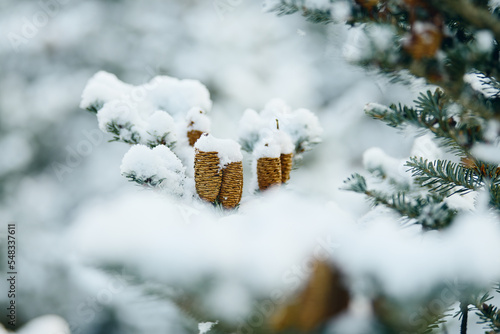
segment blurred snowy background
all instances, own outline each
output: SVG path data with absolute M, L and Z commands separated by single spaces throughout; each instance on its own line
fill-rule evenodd
M 72 333 L 198 333 L 198 322 L 221 321 L 212 331 L 248 326 L 259 327 L 259 317 L 248 318 L 278 288 L 283 295 L 294 291 L 308 276 L 306 261 L 316 245 L 331 242 L 330 225 L 355 221 L 369 210 L 363 197 L 340 190 L 343 179 L 362 168 L 363 151 L 374 146 L 401 160 L 409 155 L 414 140 L 364 116 L 363 107 L 367 102 L 411 102 L 420 88 L 391 84 L 385 78 L 349 64 L 345 58 L 355 55 L 358 41 L 345 25 L 311 25 L 298 16 L 277 17 L 274 13 L 263 13 L 260 1 L 245 0 L 107 1 L 41 0 L 1 0 L 0 5 L 0 66 L 0 222 L 16 222 L 18 231 L 18 326 L 45 314 L 58 314 L 69 324 Z M 214 136 L 237 139 L 237 123 L 246 107 L 260 110 L 271 98 L 280 97 L 294 108 L 305 107 L 317 114 L 324 129 L 323 142 L 307 155 L 299 169 L 293 171 L 287 189 L 244 202 L 237 214 L 224 215 L 209 208 L 189 208 L 142 189 L 121 177 L 119 167 L 127 145 L 106 142 L 110 138 L 99 132 L 95 115 L 78 108 L 81 93 L 89 77 L 101 70 L 113 73 L 126 83 L 141 84 L 160 74 L 199 80 L 208 87 L 214 104 L 211 116 Z M 5 309 L 8 300 L 4 292 L 0 293 L 0 308 Z

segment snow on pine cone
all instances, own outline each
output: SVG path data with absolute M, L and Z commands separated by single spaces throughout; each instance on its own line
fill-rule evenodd
M 293 152 L 295 147 L 290 136 L 286 133 L 278 129 L 278 130 L 263 132 L 265 137 L 257 143 L 254 149 L 254 157 L 257 161 L 257 165 L 256 167 L 258 186 L 261 191 L 266 189 L 272 186 L 287 182 L 289 180 L 293 162 Z
M 261 191 L 265 190 L 274 185 L 280 185 L 282 181 L 281 164 L 281 146 L 274 136 L 268 136 L 256 144 L 253 153 L 254 159 L 256 159 L 256 170 L 258 186 Z
M 237 206 L 241 199 L 243 184 L 243 171 L 241 150 L 239 144 L 232 140 L 224 139 L 218 139 L 208 134 L 203 134 L 195 144 L 196 155 L 195 156 L 195 174 L 196 190 L 201 198 L 210 202 L 217 200 L 226 208 L 233 208 Z
M 199 108 L 194 107 L 189 110 L 186 117 L 187 123 L 187 135 L 190 146 L 193 146 L 203 133 L 209 133 L 211 124 L 210 119 L 206 115 L 204 111 Z

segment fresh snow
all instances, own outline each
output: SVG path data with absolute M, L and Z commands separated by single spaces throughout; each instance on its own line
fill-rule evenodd
M 206 322 L 200 323 L 198 324 L 199 334 L 205 334 L 209 332 L 212 328 L 214 326 L 218 323 L 217 321 L 215 322 Z
M 193 107 L 197 107 L 207 112 L 211 111 L 212 103 L 208 89 L 203 84 L 196 80 L 185 79 L 183 80 L 167 76 L 157 76 L 144 86 L 147 92 L 147 99 L 153 105 L 168 112 L 173 115 L 184 115 Z
M 96 102 L 109 102 L 115 100 L 124 100 L 132 102 L 135 105 L 145 104 L 150 109 L 162 109 L 174 115 L 179 114 L 185 114 L 193 107 L 197 107 L 209 112 L 212 106 L 210 95 L 206 87 L 198 81 L 187 79 L 181 80 L 167 76 L 156 76 L 147 83 L 141 85 L 135 86 L 127 84 L 121 81 L 113 74 L 101 71 L 93 76 L 88 82 L 83 92 L 80 106 L 85 109 Z
M 88 82 L 83 92 L 80 107 L 85 109 L 97 102 L 105 103 L 114 100 L 118 99 L 127 94 L 132 90 L 133 86 L 125 83 L 120 80 L 113 74 L 104 71 L 100 71 L 95 74 Z
M 289 154 L 294 152 L 295 146 L 293 142 L 291 137 L 286 132 L 279 130 L 273 130 L 272 132 L 272 136 L 280 146 L 280 150 L 281 154 Z
M 377 103 L 371 102 L 367 104 L 366 104 L 364 109 L 366 113 L 367 112 L 371 112 L 375 110 L 381 110 L 387 112 L 393 112 L 390 108 L 384 105 Z
M 305 8 L 306 7 L 309 8 L 313 8 L 322 10 L 326 10 L 330 9 L 332 5 L 332 1 L 330 0 L 305 0 L 303 4 Z M 297 1 L 289 0 L 263 0 L 262 4 L 264 12 L 270 10 L 283 3 L 283 2 L 291 4 L 295 4 L 296 2 Z
M 253 157 L 256 161 L 261 158 L 279 158 L 282 152 L 281 151 L 282 146 L 278 140 L 274 136 L 270 136 L 262 139 L 256 144 L 253 153 Z
M 347 21 L 347 20 L 351 15 L 351 6 L 349 2 L 347 1 L 337 1 L 331 4 L 331 8 L 332 18 L 337 22 L 342 22 Z
M 479 50 L 480 51 L 486 53 L 491 51 L 495 43 L 495 40 L 493 35 L 491 31 L 487 30 L 480 30 L 476 32 L 475 37 L 476 44 Z
M 494 10 L 499 7 L 500 7 L 500 0 L 489 0 L 489 5 L 492 10 Z
M 206 115 L 212 107 L 212 102 L 207 88 L 197 80 L 180 80 L 176 78 L 165 76 L 156 76 L 147 83 L 136 86 L 126 84 L 119 80 L 115 75 L 101 71 L 92 77 L 88 82 L 82 95 L 81 107 L 86 108 L 90 106 L 103 104 L 97 115 L 99 126 L 103 132 L 107 132 L 110 125 L 114 123 L 119 127 L 119 139 L 128 142 L 135 142 L 146 145 L 151 142 L 164 142 L 171 144 L 186 136 L 186 132 L 191 129 L 207 132 L 210 130 L 210 121 Z M 186 144 L 186 140 L 181 140 L 182 144 Z
M 432 161 L 442 159 L 444 153 L 442 149 L 435 143 L 431 134 L 425 134 L 415 138 L 410 154 L 410 156 L 414 156 Z
M 67 322 L 62 318 L 56 315 L 46 315 L 34 319 L 29 322 L 20 328 L 16 333 L 19 334 L 71 334 L 70 328 Z
M 183 196 L 183 185 L 185 177 L 185 169 L 182 163 L 176 155 L 167 147 L 163 145 L 159 145 L 152 149 L 140 144 L 132 146 L 123 158 L 120 169 L 123 176 L 132 175 L 139 179 L 149 179 L 156 183 L 161 183 L 161 187 L 174 195 Z
M 260 113 L 252 109 L 246 109 L 239 123 L 240 142 L 249 149 L 253 149 L 255 144 L 264 137 L 268 136 L 269 130 L 280 130 L 289 136 L 298 152 L 309 149 L 312 145 L 320 142 L 323 130 L 316 115 L 309 110 L 304 108 L 293 110 L 282 99 L 271 99 L 264 107 Z M 284 151 L 288 150 L 287 145 L 289 144 L 284 143 Z
M 375 171 L 379 170 L 385 175 L 403 184 L 411 184 L 411 174 L 407 171 L 408 167 L 405 167 L 406 159 L 397 159 L 392 157 L 388 155 L 381 149 L 377 147 L 367 149 L 363 155 L 363 164 L 365 169 L 369 171 Z
M 361 310 L 367 313 L 348 318 L 339 333 L 370 333 L 371 297 L 391 287 L 406 306 L 414 301 L 399 294 L 407 283 L 413 297 L 429 292 L 421 287 L 468 281 L 463 273 L 485 275 L 499 281 L 497 258 L 491 263 L 483 263 L 485 250 L 498 253 L 498 229 L 485 229 L 483 211 L 467 215 L 454 236 L 445 230 L 440 242 L 430 240 L 415 228 L 401 227 L 396 215 L 379 206 L 368 216 L 369 204 L 364 196 L 339 190 L 344 179 L 354 171 L 362 171 L 361 158 L 366 148 L 379 147 L 391 157 L 408 157 L 414 140 L 364 116 L 362 107 L 368 102 L 411 104 L 419 92 L 431 89 L 405 71 L 404 81 L 415 83 L 409 86 L 389 83 L 389 79 L 346 63 L 341 53 L 350 27 L 331 24 L 324 29 L 313 28 L 299 14 L 277 19 L 274 14 L 259 13 L 259 1 L 217 1 L 217 9 L 213 1 L 153 0 L 146 6 L 139 2 L 82 1 L 60 6 L 53 18 L 14 53 L 7 38 L 0 40 L 0 52 L 6 61 L 2 70 L 0 112 L 3 133 L 0 141 L 4 194 L 0 206 L 1 221 L 18 223 L 24 247 L 18 249 L 19 262 L 25 264 L 18 311 L 26 322 L 44 313 L 55 311 L 78 332 L 87 333 L 128 329 L 135 333 L 198 333 L 197 321 L 245 322 L 256 309 L 255 301 L 271 301 L 276 308 L 299 289 L 309 276 L 312 256 L 335 260 L 346 272 L 353 287 L 353 302 L 346 316 Z M 237 122 L 246 108 L 253 108 L 265 128 L 276 130 L 275 118 L 261 120 L 259 113 L 270 98 L 279 96 L 292 107 L 306 106 L 321 119 L 323 143 L 308 155 L 287 186 L 264 193 L 245 193 L 239 208 L 228 213 L 198 201 L 179 201 L 125 182 L 117 168 L 129 146 L 121 143 L 106 143 L 107 138 L 95 136 L 96 122 L 92 114 L 74 109 L 85 84 L 97 69 L 107 69 L 128 83 L 117 82 L 112 74 L 87 92 L 82 107 L 119 100 L 131 105 L 139 116 L 144 141 L 155 126 L 148 119 L 158 111 L 166 112 L 174 119 L 177 137 L 173 152 L 182 160 L 186 171 L 185 188 L 194 190 L 192 165 L 194 149 L 185 143 L 189 109 L 198 107 L 212 118 L 213 133 L 225 138 L 238 138 Z M 168 110 L 149 94 L 156 84 L 148 79 L 162 72 L 177 78 L 196 78 L 207 85 L 218 103 L 212 114 L 200 88 L 197 100 L 186 104 L 188 112 Z M 20 19 L 40 12 L 40 2 L 6 0 L 9 10 L 1 12 L 0 31 L 22 34 Z M 205 317 L 194 320 L 168 298 L 185 296 L 191 294 Z M 51 161 L 67 166 L 61 183 L 50 166 Z M 496 144 L 499 126 L 488 122 L 488 140 Z M 470 312 L 469 334 L 484 333 Z M 370 289 L 370 276 L 382 284 L 373 294 L 363 292 Z M 388 236 L 370 223 L 395 226 Z M 474 204 L 474 198 L 453 197 L 454 207 L 465 208 L 457 199 Z M 116 282 L 112 268 L 124 267 L 123 281 Z M 469 233 L 463 227 L 478 222 L 478 234 Z M 95 311 L 93 319 L 81 316 L 78 311 Z M 252 173 L 246 154 L 244 173 Z M 455 329 L 447 324 L 448 333 L 458 333 Z M 369 328 L 358 331 L 357 325 L 365 324 Z M 333 15 L 347 14 L 332 8 Z M 245 176 L 245 187 L 249 187 L 250 177 Z M 357 301 L 365 295 L 365 305 Z M 348 37 L 347 43 L 358 43 Z
M 196 130 L 204 132 L 209 134 L 211 127 L 211 123 L 210 119 L 202 109 L 194 107 L 189 110 L 186 117 L 188 123 L 187 128 L 190 130 Z
M 487 98 L 490 98 L 499 93 L 499 89 L 492 86 L 489 83 L 487 78 L 485 82 L 483 79 L 478 73 L 467 73 L 469 74 L 465 74 L 463 78 L 466 83 L 470 84 L 473 89 L 478 92 L 482 94 Z
M 479 159 L 479 160 L 498 165 L 500 164 L 500 147 L 497 145 L 481 143 L 476 143 L 472 149 L 471 152 L 474 157 Z
M 242 161 L 243 157 L 241 150 L 241 146 L 235 141 L 230 139 L 221 139 L 217 138 L 210 134 L 203 134 L 198 140 L 195 144 L 195 149 L 205 152 L 217 152 L 220 162 L 220 167 L 221 169 L 230 163 L 234 162 L 238 162 Z
M 166 112 L 162 110 L 158 110 L 151 115 L 147 120 L 147 125 L 146 130 L 148 137 L 152 136 L 154 138 L 160 138 L 166 135 L 167 136 L 165 140 L 168 143 L 176 141 L 176 134 L 175 123 L 173 117 Z
M 386 211 L 371 217 L 369 224 L 360 225 L 346 212 L 337 205 L 326 205 L 311 199 L 284 192 L 270 192 L 259 199 L 241 204 L 239 213 L 229 216 L 222 216 L 194 209 L 187 216 L 175 205 L 148 193 L 121 196 L 107 203 L 102 203 L 88 209 L 86 214 L 80 217 L 68 236 L 80 254 L 89 261 L 100 263 L 119 263 L 141 271 L 147 278 L 186 287 L 218 273 L 265 295 L 278 287 L 287 293 L 294 291 L 310 274 L 309 262 L 313 259 L 326 259 L 336 262 L 347 274 L 352 285 L 363 285 L 369 295 L 371 287 L 361 283 L 373 280 L 390 296 L 403 300 L 422 297 L 431 292 L 436 286 L 453 278 L 465 283 L 483 286 L 500 276 L 500 257 L 482 257 L 485 244 L 493 254 L 500 252 L 500 232 L 497 215 L 488 211 L 463 214 L 454 226 L 441 233 L 422 233 L 414 229 L 402 229 L 396 216 Z M 133 231 L 122 227 L 134 225 L 141 220 L 141 229 Z M 147 255 L 150 261 L 142 261 Z M 276 248 L 276 240 L 280 241 Z

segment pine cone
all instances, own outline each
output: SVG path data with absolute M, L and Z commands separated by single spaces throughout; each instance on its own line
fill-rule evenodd
M 265 190 L 271 186 L 281 184 L 282 180 L 281 167 L 281 161 L 279 157 L 275 158 L 264 157 L 257 160 L 257 170 L 258 186 L 261 191 Z
M 239 203 L 241 199 L 243 187 L 243 165 L 241 161 L 239 162 L 233 162 L 228 164 L 222 171 L 222 182 L 219 195 L 218 196 L 218 201 L 222 204 L 224 208 L 229 209 L 236 207 Z
M 203 133 L 202 131 L 196 130 L 191 130 L 187 132 L 187 138 L 188 136 L 189 144 L 190 146 L 194 146 L 194 145 L 199 138 L 200 138 Z
M 281 165 L 282 183 L 286 183 L 290 178 L 290 174 L 292 169 L 293 159 L 293 153 L 288 153 L 290 154 L 281 154 L 280 159 Z
M 409 43 L 405 46 L 405 50 L 415 59 L 430 58 L 434 57 L 436 53 L 441 47 L 443 39 L 443 34 L 441 30 L 434 25 L 428 23 L 418 29 L 420 31 L 413 31 Z
M 341 275 L 338 269 L 324 262 L 316 261 L 314 270 L 310 279 L 305 288 L 297 298 L 291 303 L 280 309 L 271 319 L 271 326 L 276 330 L 281 330 L 292 327 L 300 330 L 304 332 L 309 332 L 347 309 L 350 299 L 350 294 L 343 284 Z
M 203 199 L 209 202 L 214 202 L 217 198 L 220 191 L 222 180 L 222 174 L 219 168 L 219 158 L 217 152 L 205 152 L 197 150 L 195 156 L 194 166 L 195 174 L 195 184 L 198 195 Z

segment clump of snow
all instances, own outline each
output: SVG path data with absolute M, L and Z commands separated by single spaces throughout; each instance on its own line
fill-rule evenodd
M 394 44 L 394 40 L 395 34 L 394 28 L 390 25 L 373 24 L 368 27 L 367 33 L 372 42 L 375 49 L 380 52 L 385 52 L 389 50 Z
M 265 123 L 260 116 L 258 112 L 252 109 L 246 109 L 243 114 L 240 120 L 238 132 L 239 132 L 239 140 L 244 148 L 246 150 L 251 152 L 253 149 L 253 147 L 260 137 L 260 131 L 265 127 Z
M 281 145 L 272 135 L 261 140 L 256 144 L 253 152 L 253 156 L 255 160 L 262 158 L 279 158 L 281 154 Z
M 370 57 L 373 51 L 371 45 L 370 40 L 365 30 L 365 25 L 353 27 L 348 30 L 348 31 L 346 40 L 342 48 L 342 53 L 345 59 L 351 62 L 358 62 Z
M 475 213 L 462 216 L 452 228 L 440 235 L 432 233 L 426 233 L 416 237 L 401 230 L 397 223 L 385 217 L 381 217 L 367 225 L 367 229 L 356 237 L 347 235 L 339 236 L 340 243 L 338 252 L 335 257 L 350 274 L 375 275 L 378 282 L 382 282 L 383 290 L 395 297 L 416 296 L 420 293 L 429 293 L 433 287 L 447 281 L 457 278 L 470 284 L 487 285 L 489 279 L 500 274 L 497 268 L 482 269 L 489 260 L 475 252 L 470 253 L 471 249 L 481 248 L 483 239 L 488 245 L 500 236 L 497 221 L 497 217 Z M 347 250 L 349 242 L 355 246 Z M 365 249 L 354 249 L 360 245 Z M 477 255 L 482 260 L 474 260 Z M 469 247 L 463 248 L 465 242 Z
M 141 180 L 152 185 L 159 185 L 167 190 L 173 195 L 182 196 L 184 191 L 185 169 L 182 163 L 176 155 L 167 147 L 163 145 L 159 145 L 151 149 L 143 145 L 133 145 L 123 158 L 121 166 L 121 174 L 128 178 L 132 177 L 136 179 Z
M 176 140 L 175 123 L 173 118 L 166 112 L 162 110 L 158 110 L 149 117 L 147 121 L 147 126 L 146 131 L 150 138 L 149 140 L 163 139 L 163 142 L 167 143 L 174 143 Z
M 70 334 L 71 332 L 68 323 L 62 318 L 56 315 L 46 315 L 34 319 L 29 322 L 18 330 L 17 333 L 20 334 Z
M 280 147 L 281 154 L 289 154 L 294 152 L 295 146 L 291 138 L 288 134 L 283 131 L 277 130 L 279 131 L 273 131 L 273 136 L 278 143 L 279 143 Z
M 236 141 L 229 139 L 221 139 L 217 138 L 210 134 L 203 134 L 198 140 L 195 144 L 194 148 L 204 152 L 217 152 L 220 162 L 220 169 L 224 168 L 228 164 L 234 162 L 238 162 L 242 161 L 243 157 L 241 151 L 241 147 Z
M 90 79 L 82 96 L 81 107 L 86 108 L 92 107 L 101 108 L 96 112 L 101 131 L 113 133 L 116 140 L 153 146 L 164 143 L 170 146 L 180 137 L 178 130 L 183 128 L 182 136 L 185 136 L 186 128 L 186 118 L 191 128 L 202 131 L 208 131 L 211 123 L 205 113 L 211 110 L 212 104 L 209 93 L 206 87 L 196 80 L 182 80 L 166 76 L 156 76 L 146 84 L 135 86 L 126 84 L 117 79 L 115 75 L 105 72 L 99 72 Z M 181 143 L 186 144 L 186 140 Z
M 86 109 L 96 104 L 103 104 L 110 101 L 121 98 L 124 95 L 129 93 L 134 86 L 125 83 L 120 80 L 113 74 L 104 71 L 100 71 L 95 74 L 88 82 L 83 92 L 80 107 Z
M 376 110 L 386 112 L 384 113 L 389 113 L 393 112 L 390 108 L 384 105 L 378 103 L 372 102 L 365 105 L 364 111 L 368 113 Z
M 197 80 L 190 80 L 188 79 L 180 80 L 176 78 L 165 76 L 157 76 L 145 85 L 149 90 L 147 98 L 151 104 L 160 108 L 175 116 L 179 114 L 184 115 L 192 108 L 196 107 L 208 112 L 211 110 L 212 102 L 210 98 L 210 94 L 207 88 Z
M 449 208 L 461 211 L 470 211 L 470 212 L 474 211 L 476 205 L 476 201 L 478 193 L 474 191 L 464 194 L 454 194 L 444 199 Z
M 281 3 L 281 0 L 263 0 L 262 5 L 262 7 L 263 11 L 267 11 L 271 10 L 275 7 Z
M 347 1 L 337 1 L 332 4 L 331 5 L 331 14 L 334 21 L 339 22 L 345 22 L 351 15 L 351 4 Z
M 97 112 L 97 116 L 99 127 L 103 132 L 111 132 L 116 128 L 119 133 L 119 139 L 126 142 L 136 142 L 146 137 L 146 133 L 144 129 L 147 127 L 147 123 L 139 115 L 130 104 L 123 100 L 113 100 L 108 102 Z
M 496 143 L 500 141 L 500 122 L 497 120 L 488 120 L 483 134 L 486 141 L 492 142 Z
M 186 117 L 188 124 L 188 130 L 196 130 L 201 131 L 206 133 L 210 132 L 211 124 L 210 120 L 202 109 L 196 107 L 192 107 L 188 112 Z
M 228 322 L 234 322 L 234 320 L 246 315 L 252 310 L 252 297 L 250 292 L 242 282 L 232 278 L 225 277 L 214 283 L 212 289 L 204 297 L 204 302 L 202 306 L 208 309 L 213 309 L 211 316 Z
M 443 151 L 433 140 L 433 136 L 429 134 L 425 134 L 425 135 L 415 138 L 414 143 L 412 147 L 410 155 L 413 156 L 421 157 L 425 159 L 431 160 L 435 160 L 442 159 L 443 155 Z
M 214 322 L 206 322 L 200 323 L 198 324 L 199 334 L 205 334 L 209 332 L 212 328 L 214 326 L 219 323 L 218 322 L 218 321 Z
M 262 139 L 260 140 L 266 143 L 269 142 L 279 145 L 281 154 L 287 154 L 295 152 L 295 146 L 289 134 L 282 130 L 272 130 L 265 127 L 260 134 Z
M 331 8 L 332 2 L 331 0 L 306 0 L 305 3 L 305 7 L 310 8 L 320 9 L 323 10 L 327 10 Z
M 489 0 L 489 5 L 492 11 L 493 10 L 494 10 L 500 7 L 500 0 Z
M 322 10 L 326 10 L 330 9 L 332 5 L 332 1 L 330 0 L 305 0 L 304 2 L 303 0 L 303 5 L 308 8 L 312 8 Z M 295 4 L 296 2 L 297 1 L 289 0 L 263 0 L 262 5 L 262 7 L 264 11 L 268 11 L 272 10 L 277 6 L 281 5 L 284 1 L 284 3 Z
M 480 74 L 472 72 L 474 73 L 469 73 L 464 75 L 463 80 L 467 83 L 476 91 L 482 94 L 487 98 L 491 98 L 500 92 L 498 88 L 495 87 L 490 84 L 490 79 L 486 78 Z
M 485 244 L 494 255 L 500 252 L 500 230 L 497 216 L 492 212 L 480 211 L 464 214 L 448 229 L 439 233 L 422 233 L 416 229 L 403 229 L 394 213 L 374 215 L 366 225 L 356 224 L 352 217 L 337 206 L 328 207 L 314 199 L 285 192 L 271 192 L 251 201 L 241 203 L 238 214 L 222 217 L 206 211 L 195 211 L 189 215 L 182 215 L 177 206 L 143 192 L 135 195 L 122 196 L 108 203 L 99 203 L 97 208 L 88 209 L 73 226 L 68 238 L 73 241 L 76 250 L 91 261 L 102 263 L 117 261 L 132 268 L 139 267 L 146 276 L 170 284 L 189 285 L 185 277 L 199 279 L 221 273 L 251 289 L 255 288 L 262 295 L 278 287 L 283 295 L 298 288 L 308 277 L 312 259 L 331 260 L 339 266 L 352 284 L 360 289 L 380 289 L 389 295 L 402 300 L 426 295 L 445 282 L 457 279 L 464 284 L 488 286 L 500 276 L 500 257 L 484 257 Z M 145 225 L 139 230 L 123 228 L 136 225 L 139 219 Z M 281 241 L 278 248 L 275 240 Z M 149 255 L 149 261 L 143 260 Z
M 319 143 L 321 141 L 320 137 L 323 132 L 323 130 L 319 123 L 318 118 L 312 112 L 307 109 L 301 108 L 293 111 L 290 117 L 284 119 L 282 127 L 280 124 L 280 129 L 289 134 L 295 144 L 297 152 L 310 149 L 311 145 Z
M 463 106 L 457 103 L 451 103 L 446 109 L 446 113 L 448 117 L 453 117 L 458 123 L 458 119 L 457 118 L 455 118 L 461 114 L 463 110 Z
M 500 164 L 500 147 L 496 145 L 490 144 L 480 143 L 476 143 L 473 147 L 471 151 L 472 155 L 480 160 L 491 163 L 496 164 Z
M 405 163 L 405 159 L 396 159 L 387 155 L 383 150 L 377 147 L 367 149 L 363 155 L 363 164 L 366 169 L 372 172 L 377 171 L 399 182 L 406 184 L 411 184 L 411 174 L 406 171 Z
M 495 40 L 493 35 L 491 31 L 487 30 L 480 30 L 476 32 L 475 36 L 475 40 L 477 47 L 480 52 L 487 53 L 491 51 L 494 45 Z
M 282 99 L 272 99 L 267 103 L 262 111 L 258 114 L 255 110 L 249 109 L 245 110 L 244 114 L 240 121 L 239 129 L 240 137 L 240 142 L 247 151 L 252 151 L 256 143 L 264 137 L 268 135 L 269 130 L 276 130 L 278 129 L 289 136 L 295 148 L 296 153 L 300 153 L 311 148 L 312 145 L 321 142 L 320 137 L 323 131 L 316 116 L 312 112 L 307 109 L 301 108 L 293 111 Z

